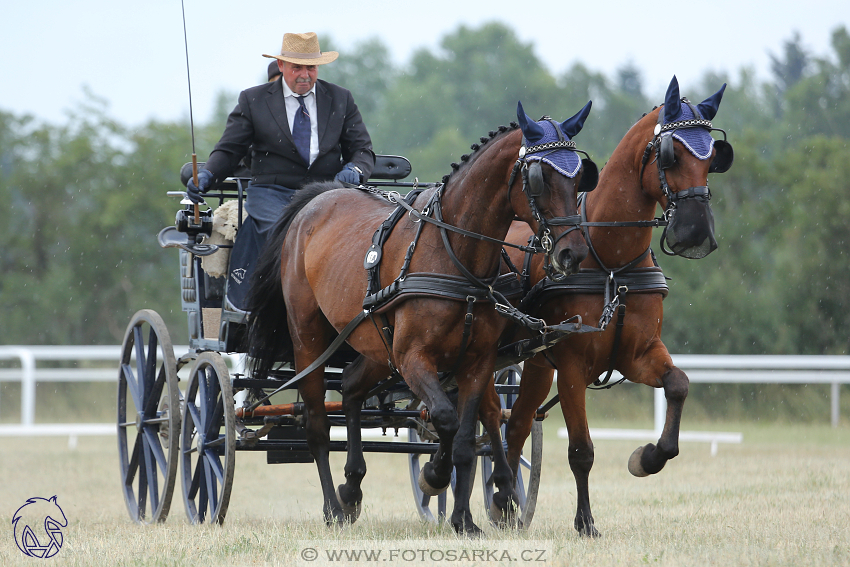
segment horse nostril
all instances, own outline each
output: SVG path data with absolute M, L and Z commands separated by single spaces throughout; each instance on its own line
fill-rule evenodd
M 564 273 L 574 273 L 576 264 L 575 259 L 573 253 L 571 249 L 568 248 L 561 251 L 558 256 L 558 262 L 562 268 Z

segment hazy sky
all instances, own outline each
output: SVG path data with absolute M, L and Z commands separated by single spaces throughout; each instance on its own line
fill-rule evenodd
M 781 54 L 783 42 L 799 30 L 804 46 L 819 57 L 830 54 L 830 33 L 839 25 L 850 27 L 850 4 L 845 0 L 773 1 L 723 0 L 711 2 L 673 2 L 536 0 L 531 2 L 505 1 L 426 0 L 422 2 L 354 1 L 185 0 L 194 114 L 195 121 L 209 120 L 216 94 L 223 90 L 234 94 L 263 80 L 268 61 L 262 53 L 279 53 L 283 32 L 317 31 L 320 40 L 330 33 L 341 53 L 363 40 L 377 36 L 388 45 L 398 64 L 406 63 L 417 48 L 435 49 L 442 37 L 462 24 L 473 28 L 497 20 L 511 27 L 523 42 L 529 42 L 552 73 L 560 74 L 577 61 L 612 78 L 618 68 L 631 61 L 642 71 L 646 93 L 660 100 L 673 73 L 678 76 L 684 95 L 708 70 L 728 72 L 734 84 L 742 67 L 751 67 L 761 79 L 769 78 L 769 53 Z M 54 124 L 66 121 L 67 113 L 87 98 L 85 88 L 109 102 L 108 115 L 127 125 L 137 125 L 151 118 L 169 120 L 188 117 L 187 73 L 180 0 L 107 1 L 103 0 L 7 0 L 0 9 L 0 109 L 20 115 L 28 112 Z

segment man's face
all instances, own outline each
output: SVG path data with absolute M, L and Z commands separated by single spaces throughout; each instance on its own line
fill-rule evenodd
M 302 65 L 278 60 L 278 66 L 281 72 L 283 79 L 289 88 L 295 93 L 299 95 L 303 95 L 310 91 L 317 79 L 318 73 L 317 65 Z

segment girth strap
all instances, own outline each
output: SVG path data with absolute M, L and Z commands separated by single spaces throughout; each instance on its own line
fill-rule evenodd
M 611 282 L 610 274 L 600 270 L 582 270 L 563 281 L 557 282 L 544 278 L 534 285 L 524 297 L 519 307 L 523 311 L 534 313 L 546 302 L 552 297 L 567 294 L 606 294 L 606 289 L 610 289 Z M 667 279 L 659 268 L 650 267 L 636 268 L 629 272 L 615 275 L 616 286 L 626 286 L 631 293 L 659 293 L 665 297 L 668 292 Z
M 378 311 L 402 294 L 408 296 L 428 296 L 457 301 L 466 301 L 468 297 L 473 297 L 477 300 L 491 301 L 491 290 L 502 297 L 519 297 L 521 293 L 520 284 L 513 273 L 500 275 L 492 287 L 480 287 L 472 284 L 463 277 L 437 273 L 421 273 L 415 272 L 409 274 L 402 280 L 396 280 L 377 293 L 364 299 L 364 309 L 372 311 Z

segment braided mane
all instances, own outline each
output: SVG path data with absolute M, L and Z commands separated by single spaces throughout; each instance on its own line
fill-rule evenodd
M 465 154 L 461 156 L 461 163 L 451 163 L 452 172 L 449 174 L 442 177 L 442 182 L 445 186 L 453 173 L 459 169 L 463 164 L 468 162 L 485 144 L 500 136 L 502 134 L 516 129 L 520 126 L 515 122 L 510 122 L 509 127 L 501 125 L 495 130 L 489 132 L 489 137 L 480 137 L 480 144 L 472 144 L 471 149 L 474 151 L 470 154 Z

